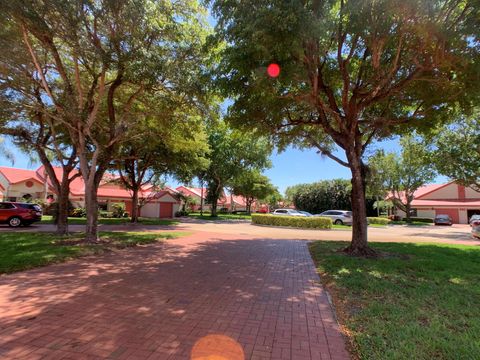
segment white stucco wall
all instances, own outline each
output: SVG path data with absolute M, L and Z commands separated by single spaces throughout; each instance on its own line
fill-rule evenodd
M 180 204 L 175 203 L 173 206 L 173 216 L 175 216 L 175 213 L 179 211 L 181 206 L 180 205 Z
M 4 177 L 2 173 L 0 173 L 0 183 L 3 187 L 6 190 L 2 190 L 4 191 L 4 195 L 6 196 L 6 193 L 9 183 L 5 177 Z
M 453 183 L 445 187 L 437 190 L 431 193 L 421 197 L 422 200 L 435 199 L 458 199 L 458 189 L 457 184 Z
M 44 191 L 44 186 L 32 180 L 27 180 L 17 184 L 10 185 L 5 193 L 5 197 L 17 197 L 17 202 L 21 198 L 26 194 L 30 194 L 33 199 L 43 197 Z M 33 187 L 27 187 L 26 184 L 29 181 L 33 183 Z
M 480 199 L 480 192 L 477 192 L 470 188 L 466 188 L 465 190 L 465 194 L 467 199 Z
M 468 220 L 467 211 L 466 209 L 460 209 L 459 212 L 459 223 L 462 224 L 468 224 Z
M 417 217 L 430 218 L 434 218 L 435 216 L 435 210 L 429 210 L 417 209 Z

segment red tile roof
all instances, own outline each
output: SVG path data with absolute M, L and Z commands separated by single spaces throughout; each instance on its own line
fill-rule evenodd
M 175 190 L 184 194 L 185 195 L 195 195 L 199 197 L 201 197 L 202 188 L 187 187 L 185 186 L 180 186 L 175 189 Z M 206 199 L 207 193 L 207 189 L 205 188 L 203 188 L 203 198 Z
M 13 184 L 32 179 L 37 181 L 43 184 L 45 178 L 44 167 L 40 166 L 37 170 L 30 170 L 4 167 L 0 167 L 0 171 L 12 185 Z M 98 197 L 119 198 L 131 198 L 131 192 L 120 185 L 116 185 L 111 181 L 119 178 L 116 174 L 106 173 L 102 181 L 98 190 Z M 77 176 L 70 184 L 70 194 L 74 196 L 85 196 L 85 187 L 83 179 L 81 176 Z M 140 197 L 152 196 L 152 185 L 146 185 L 141 192 Z M 64 170 L 60 167 L 54 167 L 54 171 L 57 179 L 61 179 Z M 168 191 L 161 190 L 155 196 L 157 199 L 169 193 Z M 72 171 L 70 177 L 80 173 L 76 169 Z M 51 189 L 51 181 L 49 177 L 48 183 Z
M 423 200 L 420 199 L 412 201 L 412 206 L 417 207 L 435 207 L 439 206 L 444 207 L 480 207 L 480 199 L 474 200 Z
M 440 189 L 449 185 L 453 183 L 454 182 L 447 182 L 449 183 L 439 184 L 432 184 L 426 185 L 421 187 L 415 191 L 414 196 L 415 199 L 418 199 Z M 400 197 L 403 202 L 405 200 L 403 191 L 399 193 Z M 393 198 L 393 193 L 389 193 L 386 198 L 389 199 Z
M 10 184 L 16 184 L 28 180 L 33 180 L 43 184 L 43 179 L 40 178 L 34 170 L 30 170 L 14 168 L 6 167 L 0 167 L 0 171 L 4 176 Z

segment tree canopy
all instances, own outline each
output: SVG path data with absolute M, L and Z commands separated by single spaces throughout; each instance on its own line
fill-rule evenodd
M 286 191 L 289 195 L 289 197 L 297 209 L 309 212 L 313 214 L 318 214 L 327 210 L 337 209 L 340 210 L 351 210 L 351 184 L 348 180 L 342 179 L 335 179 L 333 180 L 325 180 L 310 184 L 301 184 L 290 187 L 288 187 Z
M 225 186 L 229 186 L 245 172 L 253 170 L 262 170 L 271 166 L 269 158 L 272 148 L 270 144 L 265 137 L 260 137 L 253 132 L 243 132 L 229 128 L 225 122 L 221 121 L 210 124 L 207 130 L 208 134 L 208 143 L 210 147 L 210 152 L 207 157 L 209 161 L 209 165 L 206 170 L 202 174 L 202 178 L 208 185 L 207 200 L 212 206 L 211 216 L 216 216 L 216 208 L 217 202 L 223 192 Z
M 369 159 L 369 164 L 371 168 L 371 177 L 370 182 L 378 189 L 383 189 L 382 193 L 390 198 L 395 206 L 406 213 L 407 222 L 411 216 L 411 204 L 414 199 L 414 194 L 418 189 L 431 181 L 435 178 L 436 174 L 433 164 L 433 157 L 432 153 L 422 140 L 412 135 L 406 135 L 400 139 L 401 153 L 379 151 Z
M 433 138 L 434 151 L 433 162 L 440 173 L 461 184 L 480 192 L 480 113 L 478 110 L 471 116 L 462 116 L 453 123 L 438 130 L 438 134 Z
M 273 195 L 277 192 L 276 188 L 272 185 L 269 178 L 261 173 L 258 169 L 242 172 L 239 176 L 232 180 L 231 186 L 233 194 L 245 197 L 247 213 L 251 213 L 251 205 L 256 201 L 260 201 L 264 200 L 271 195 Z
M 306 2 L 274 0 L 261 2 L 252 0 L 238 1 L 213 1 L 213 10 L 218 19 L 216 30 L 219 38 L 227 43 L 218 69 L 220 86 L 225 94 L 235 100 L 229 111 L 229 120 L 237 126 L 254 128 L 267 134 L 272 134 L 280 146 L 290 143 L 300 146 L 317 148 L 321 153 L 349 168 L 352 174 L 353 236 L 348 252 L 363 255 L 372 254 L 367 244 L 367 228 L 365 198 L 365 184 L 366 170 L 364 159 L 365 150 L 372 141 L 417 126 L 428 127 L 447 116 L 454 105 L 467 106 L 472 97 L 467 95 L 470 91 L 478 89 L 478 15 L 480 9 L 475 1 L 437 0 L 376 1 L 370 0 L 339 0 Z M 266 65 L 277 62 L 281 68 L 280 75 L 274 79 L 267 76 Z M 344 153 L 344 157 L 338 156 L 333 151 L 339 147 Z
M 77 0 L 67 1 L 55 0 L 24 2 L 3 2 L 0 8 L 3 15 L 0 23 L 2 42 L 8 44 L 9 56 L 2 65 L 8 71 L 19 74 L 19 80 L 14 80 L 7 76 L 2 84 L 8 97 L 7 101 L 21 102 L 23 106 L 33 106 L 49 120 L 64 127 L 79 160 L 79 167 L 86 186 L 85 196 L 87 215 L 86 239 L 90 241 L 96 241 L 98 208 L 96 194 L 100 182 L 104 174 L 118 154 L 121 144 L 127 139 L 128 129 L 138 118 L 131 116 L 132 110 L 153 94 L 159 96 L 174 93 L 182 97 L 193 107 L 202 104 L 202 77 L 205 70 L 205 42 L 208 26 L 205 20 L 206 13 L 195 0 L 180 1 L 123 0 L 117 1 L 105 0 L 93 2 Z M 18 90 L 20 81 L 24 91 Z

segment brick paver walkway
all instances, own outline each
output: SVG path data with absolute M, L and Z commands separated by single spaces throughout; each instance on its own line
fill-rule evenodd
M 343 338 L 334 319 L 326 294 L 321 288 L 305 241 L 293 240 L 265 240 L 251 237 L 201 232 L 182 239 L 170 240 L 165 243 L 87 258 L 16 274 L 0 277 L 0 359 L 192 359 L 208 359 L 207 355 L 212 355 L 211 359 L 240 359 L 244 353 L 244 359 L 348 359 Z M 224 357 L 212 357 L 216 354 Z

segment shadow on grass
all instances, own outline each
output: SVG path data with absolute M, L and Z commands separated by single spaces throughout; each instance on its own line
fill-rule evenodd
M 337 252 L 341 248 L 347 246 L 347 242 L 315 242 L 309 247 L 326 284 L 333 293 L 342 321 L 349 329 L 360 358 L 377 359 L 399 359 L 410 358 L 415 354 L 415 359 L 480 359 L 480 344 L 478 337 L 480 330 L 480 318 L 477 313 L 480 306 L 480 247 L 474 246 L 399 243 L 375 243 L 370 245 L 377 250 L 403 256 L 383 259 L 369 259 L 353 258 Z

